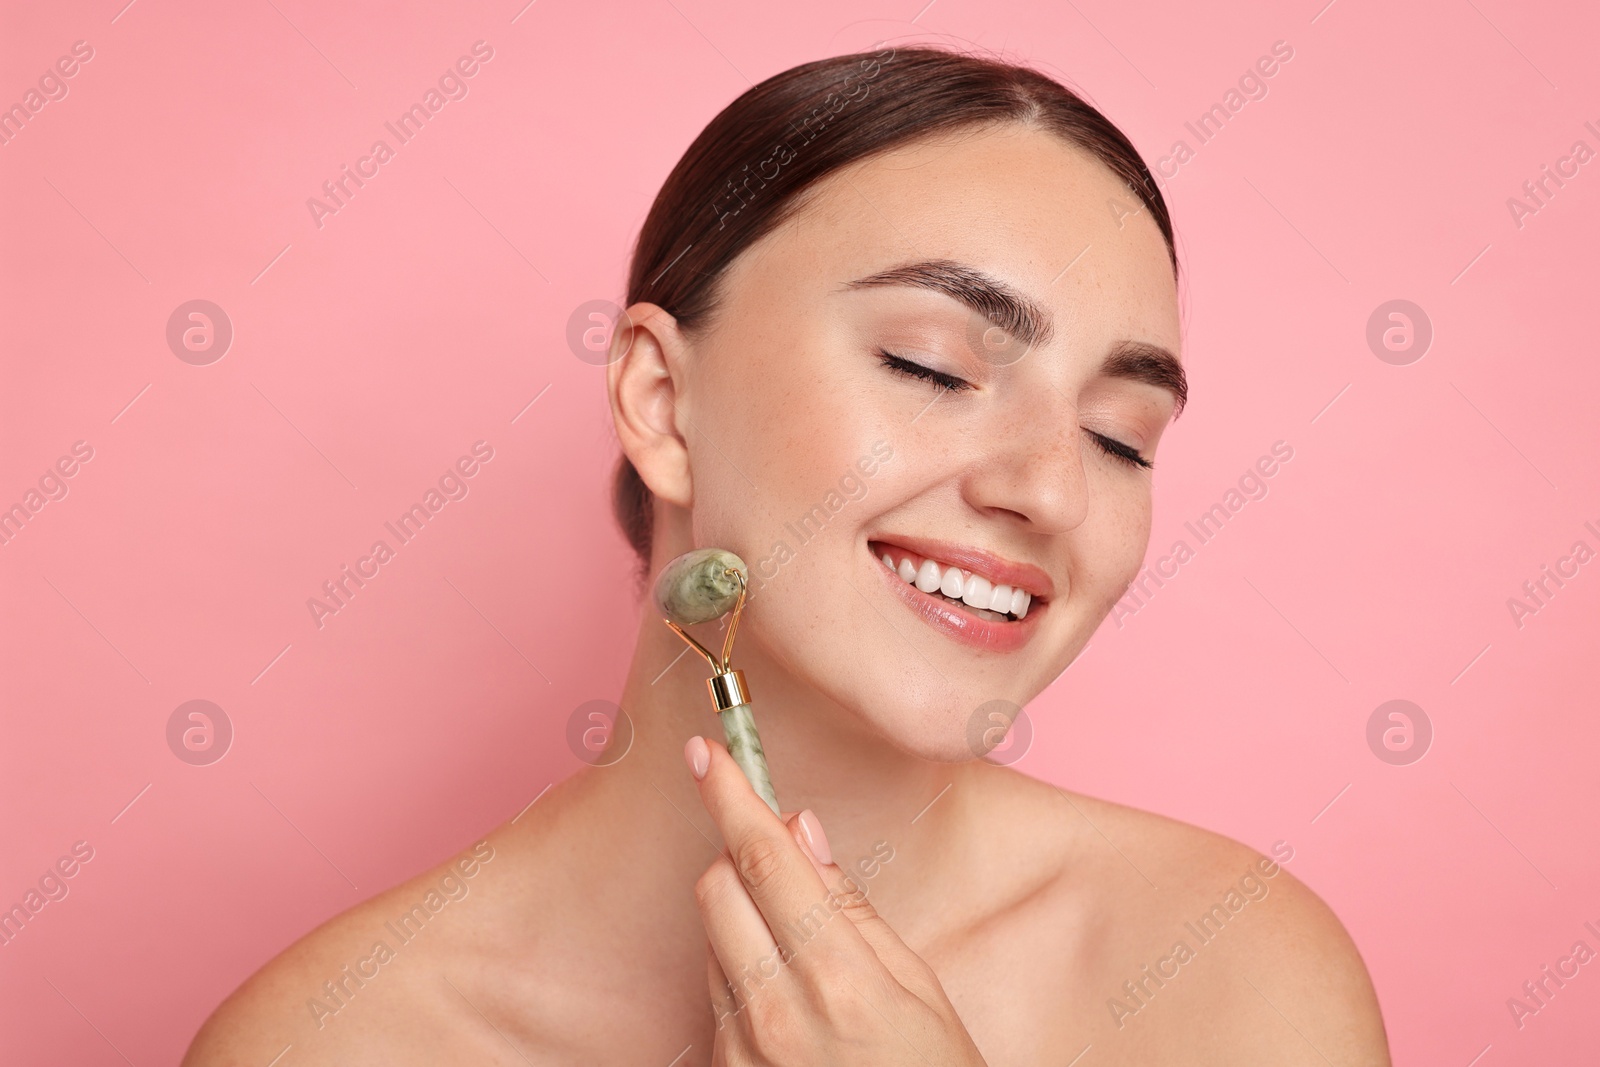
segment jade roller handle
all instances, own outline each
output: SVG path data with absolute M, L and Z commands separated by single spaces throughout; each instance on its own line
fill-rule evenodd
M 781 814 L 774 792 L 760 739 L 755 725 L 752 705 L 746 701 L 719 712 L 728 751 L 743 772 L 755 791 L 767 804 L 775 814 Z

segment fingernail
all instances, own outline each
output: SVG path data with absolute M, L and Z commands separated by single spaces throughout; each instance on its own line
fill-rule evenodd
M 815 858 L 823 865 L 832 864 L 831 848 L 825 833 L 817 816 L 810 809 L 806 809 L 799 815 L 799 825 L 808 847 Z
M 697 781 L 703 779 L 709 767 L 710 752 L 706 741 L 700 736 L 696 735 L 687 742 L 684 749 L 685 760 Z

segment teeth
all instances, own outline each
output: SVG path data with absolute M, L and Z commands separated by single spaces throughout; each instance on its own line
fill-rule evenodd
M 962 572 L 958 568 L 949 567 L 944 572 L 940 590 L 944 595 L 953 599 L 962 599 L 964 583 Z
M 926 558 L 919 567 L 904 557 L 896 566 L 892 554 L 885 552 L 881 558 L 883 563 L 903 580 L 925 593 L 940 593 L 951 599 L 961 601 L 973 608 L 1011 615 L 1020 620 L 1027 615 L 1032 599 L 1028 592 L 1005 585 L 994 585 L 986 578 L 954 566 L 942 565 Z

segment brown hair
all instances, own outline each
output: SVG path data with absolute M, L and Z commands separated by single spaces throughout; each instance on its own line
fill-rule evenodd
M 1177 277 L 1178 267 L 1169 211 L 1145 163 L 1127 138 L 1099 111 L 1055 80 L 1026 67 L 941 49 L 916 47 L 837 56 L 799 65 L 756 84 L 723 109 L 694 140 L 664 182 L 641 229 L 631 261 L 626 302 L 651 301 L 672 315 L 686 332 L 704 328 L 720 304 L 719 280 L 738 254 L 793 215 L 804 204 L 802 193 L 836 169 L 931 133 L 1011 121 L 1041 128 L 1092 154 L 1128 185 L 1161 230 Z M 649 564 L 653 530 L 652 494 L 624 453 L 614 474 L 613 514 L 639 558 L 642 576 Z

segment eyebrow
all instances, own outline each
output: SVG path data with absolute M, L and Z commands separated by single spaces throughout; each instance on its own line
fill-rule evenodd
M 1115 344 L 1111 355 L 1102 366 L 1101 373 L 1114 377 L 1148 384 L 1165 390 L 1172 394 L 1174 401 L 1174 419 L 1183 412 L 1188 398 L 1188 387 L 1186 375 L 1182 365 L 1173 354 L 1162 346 L 1137 341 L 1122 341 Z
M 950 260 L 934 259 L 906 263 L 844 284 L 850 290 L 884 286 L 910 286 L 940 292 L 967 305 L 1031 349 L 1048 341 L 1054 334 L 1050 315 L 1038 304 L 1005 283 L 967 265 Z M 1107 376 L 1145 383 L 1172 393 L 1175 403 L 1174 418 L 1184 410 L 1189 392 L 1184 368 L 1175 355 L 1161 345 L 1127 340 L 1116 343 L 1100 371 Z

